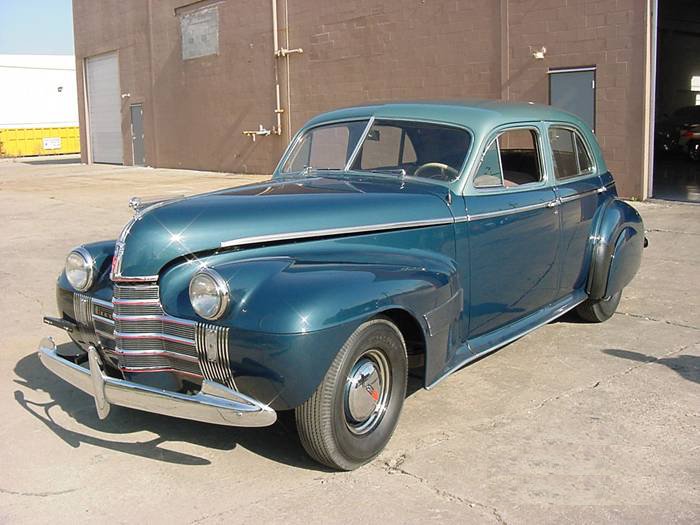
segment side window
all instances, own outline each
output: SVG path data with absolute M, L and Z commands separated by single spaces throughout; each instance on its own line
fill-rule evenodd
M 506 131 L 500 134 L 485 153 L 478 171 L 474 180 L 474 185 L 481 188 L 502 186 L 508 188 L 539 182 L 543 180 L 538 144 L 538 135 L 534 129 L 523 128 Z
M 550 127 L 549 132 L 549 138 L 552 149 L 553 156 L 554 172 L 556 179 L 560 180 L 585 175 L 593 172 L 593 162 L 580 136 L 572 130 L 566 128 L 554 127 Z
M 593 172 L 593 163 L 584 144 L 582 139 L 576 134 L 576 142 L 579 171 L 581 174 Z
M 500 157 L 498 145 L 498 139 L 495 139 L 486 151 L 484 155 L 474 180 L 474 186 L 482 188 L 495 187 L 502 187 L 503 183 L 502 172 L 500 164 Z

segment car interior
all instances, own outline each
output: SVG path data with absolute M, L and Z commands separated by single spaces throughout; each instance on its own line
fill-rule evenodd
M 424 123 L 398 122 L 377 122 L 370 131 L 353 165 L 353 169 L 387 172 L 400 172 L 407 175 L 448 181 L 456 178 L 464 162 L 471 140 L 469 133 L 462 129 Z
M 591 171 L 593 167 L 592 161 L 580 137 L 570 129 L 553 126 L 549 130 L 549 136 L 552 149 L 555 176 L 558 180 L 576 177 Z
M 531 129 L 523 128 L 506 131 L 498 136 L 489 147 L 485 153 L 474 181 L 475 188 L 496 188 L 501 187 L 510 188 L 542 181 L 542 172 L 536 131 Z

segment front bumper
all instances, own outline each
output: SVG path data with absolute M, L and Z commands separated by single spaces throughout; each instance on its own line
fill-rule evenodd
M 73 363 L 57 355 L 55 342 L 49 337 L 42 340 L 38 349 L 38 355 L 43 365 L 52 372 L 69 383 L 94 397 L 98 414 L 101 419 L 106 418 L 112 404 L 125 407 L 192 420 L 228 426 L 251 427 L 259 427 L 271 425 L 276 421 L 277 416 L 275 411 L 262 403 L 218 383 L 207 380 L 203 381 L 201 391 L 193 395 L 181 394 L 107 376 L 102 372 L 102 364 L 97 350 L 92 346 L 88 348 L 89 369 Z

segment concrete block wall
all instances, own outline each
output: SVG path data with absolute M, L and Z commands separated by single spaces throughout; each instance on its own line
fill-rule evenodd
M 147 164 L 158 166 L 258 173 L 271 172 L 288 139 L 308 118 L 322 111 L 361 103 L 408 99 L 502 98 L 506 100 L 548 102 L 548 69 L 560 67 L 597 66 L 596 130 L 610 168 L 617 177 L 621 194 L 630 197 L 641 197 L 643 164 L 645 3 L 641 0 L 415 0 L 278 0 L 280 47 L 303 48 L 304 52 L 281 59 L 273 58 L 272 17 L 271 2 L 256 0 L 219 1 L 219 54 L 182 61 L 178 10 L 193 3 L 181 0 L 154 1 L 136 0 L 73 0 L 80 95 L 82 100 L 82 59 L 111 49 L 119 51 L 122 92 L 132 93 L 123 103 L 124 161 L 131 164 L 128 104 L 144 102 Z M 260 138 L 254 143 L 240 132 L 275 124 L 275 60 L 277 64 L 282 97 L 284 135 Z M 534 60 L 531 52 L 544 46 L 548 49 L 544 60 Z M 81 124 L 85 117 L 81 101 Z

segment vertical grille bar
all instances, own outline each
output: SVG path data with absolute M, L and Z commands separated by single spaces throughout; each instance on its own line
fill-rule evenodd
M 230 365 L 228 350 L 228 342 L 229 328 L 203 323 L 198 323 L 196 327 L 196 335 L 195 340 L 201 368 L 205 378 L 219 383 L 234 389 L 236 389 L 235 381 L 233 375 Z
M 73 302 L 75 319 L 82 327 L 92 328 L 94 327 L 92 313 L 92 301 L 91 297 L 76 292 L 73 296 Z

